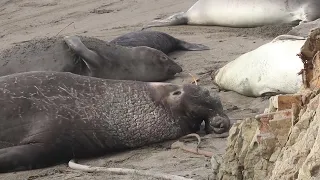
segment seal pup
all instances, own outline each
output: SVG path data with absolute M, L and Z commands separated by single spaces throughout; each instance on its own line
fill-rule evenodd
M 0 76 L 23 72 L 34 71 L 45 71 L 70 72 L 81 75 L 99 77 L 99 78 L 116 79 L 122 78 L 125 79 L 145 81 L 161 81 L 173 78 L 175 74 L 181 72 L 182 68 L 170 58 L 162 52 L 152 48 L 144 47 L 130 48 L 132 47 L 123 47 L 118 45 L 110 44 L 102 40 L 96 38 L 83 36 L 77 36 L 77 38 L 69 38 L 60 36 L 49 38 L 39 38 L 15 45 L 0 52 Z M 98 51 L 102 53 L 101 49 L 107 52 L 113 51 L 113 54 L 104 59 L 99 55 L 88 58 L 93 52 Z M 82 50 L 82 55 L 87 58 L 80 57 L 77 53 L 72 52 L 68 46 L 70 43 L 74 47 L 78 47 L 78 50 Z
M 176 73 L 182 72 L 182 68 L 164 53 L 158 50 L 146 46 L 132 47 L 128 47 L 107 43 L 101 40 L 98 45 L 93 51 L 86 47 L 78 36 L 65 36 L 64 40 L 68 46 L 72 49 L 72 51 L 82 58 L 89 68 L 90 72 L 90 76 L 108 79 L 131 80 L 148 81 L 164 81 L 173 78 Z
M 57 163 L 66 162 L 74 158 L 86 158 L 104 155 L 110 152 L 115 152 L 144 146 L 150 144 L 176 139 L 185 135 L 199 131 L 201 123 L 205 121 L 205 129 L 207 133 L 220 133 L 227 132 L 230 127 L 230 120 L 223 110 L 222 104 L 217 94 L 210 95 L 209 91 L 192 84 L 179 85 L 157 82 L 146 82 L 126 80 L 114 80 L 83 76 L 67 72 L 37 72 L 20 73 L 0 77 L 0 106 L 4 107 L 0 109 L 0 172 L 32 169 L 50 166 Z
M 261 46 L 256 49 L 244 54 L 232 61 L 228 63 L 213 74 L 214 83 L 221 89 L 234 91 L 240 94 L 247 96 L 255 97 L 280 94 L 292 94 L 297 92 L 302 85 L 302 77 L 297 74 L 303 69 L 303 64 L 301 60 L 297 55 L 300 51 L 300 49 L 306 41 L 306 39 L 302 37 L 289 35 L 280 35 L 270 42 Z
M 176 38 L 170 35 L 163 32 L 155 31 L 134 31 L 136 32 L 131 32 L 118 37 L 109 42 L 115 44 L 116 44 L 124 46 L 132 46 L 130 47 L 145 46 L 150 47 L 161 51 L 166 54 L 168 54 L 176 50 L 180 50 L 197 51 L 209 50 L 210 48 L 204 45 L 200 44 L 190 43 Z
M 291 30 L 286 34 L 291 35 L 306 37 L 307 38 L 310 33 L 311 30 L 317 28 L 319 28 L 320 26 L 320 17 L 319 19 L 309 22 L 301 23 L 297 26 L 293 27 L 292 30 Z
M 312 21 L 320 17 L 320 0 L 258 0 L 260 1 L 252 0 L 199 0 L 186 12 L 180 12 L 162 20 L 155 20 L 143 27 L 142 29 L 153 27 L 176 25 L 182 25 L 186 24 L 193 25 L 211 25 L 231 27 L 254 27 L 272 24 L 288 23 L 292 23 L 294 24 L 300 21 L 306 22 L 308 21 Z

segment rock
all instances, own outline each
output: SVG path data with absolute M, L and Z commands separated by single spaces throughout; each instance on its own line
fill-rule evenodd
M 300 179 L 302 180 L 320 177 L 320 106 L 319 101 L 320 95 L 318 94 L 309 101 L 308 105 L 301 110 L 298 118 L 298 122 L 289 128 L 288 118 L 269 120 L 268 123 L 270 126 L 268 130 L 265 130 L 262 119 L 260 122 L 255 119 L 246 119 L 241 122 L 237 122 L 231 129 L 228 139 L 228 145 L 226 154 L 225 154 L 217 176 L 219 180 L 263 180 L 267 179 L 271 180 L 286 179 Z
M 304 62 L 303 79 L 304 85 L 297 94 L 280 96 L 270 98 L 270 106 L 266 109 L 264 114 L 255 116 L 256 119 L 247 119 L 238 122 L 231 128 L 228 140 L 227 151 L 224 156 L 217 175 L 219 180 L 280 180 L 298 179 L 299 180 L 320 179 L 320 95 L 320 28 L 312 30 L 306 42 L 301 48 L 301 54 L 299 55 Z

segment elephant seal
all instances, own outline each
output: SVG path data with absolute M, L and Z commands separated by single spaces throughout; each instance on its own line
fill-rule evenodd
M 177 13 L 163 20 L 156 20 L 143 27 L 144 28 L 174 25 L 181 25 L 185 24 L 194 25 L 213 25 L 231 27 L 254 27 L 273 24 L 286 23 L 296 23 L 299 21 L 312 21 L 320 17 L 320 0 L 265 0 L 261 1 L 251 0 L 199 0 L 186 12 Z
M 209 91 L 192 84 L 179 85 L 157 82 L 146 82 L 126 80 L 114 80 L 83 76 L 67 72 L 38 72 L 19 73 L 0 77 L 0 106 L 4 107 L 0 109 L 0 172 L 6 172 L 39 168 L 50 166 L 59 163 L 66 162 L 73 158 L 87 158 L 144 146 L 150 144 L 176 139 L 190 133 L 197 132 L 200 128 L 201 123 L 205 121 L 205 130 L 209 133 L 213 132 L 220 133 L 228 131 L 230 127 L 230 120 L 224 112 L 220 99 L 217 95 L 210 96 Z
M 99 45 L 95 47 L 93 51 L 86 47 L 78 36 L 66 36 L 64 39 L 66 43 L 71 49 L 75 53 L 82 58 L 88 65 L 90 72 L 90 76 L 108 79 L 128 80 L 151 81 L 164 81 L 174 77 L 175 74 L 182 72 L 182 68 L 164 53 L 158 50 L 146 46 L 132 47 L 127 47 L 111 44 L 104 41 L 100 40 Z
M 111 44 L 99 39 L 91 37 L 79 36 L 69 38 L 60 36 L 58 37 L 33 39 L 27 42 L 21 43 L 0 52 L 0 76 L 23 72 L 34 71 L 46 71 L 67 72 L 71 72 L 75 74 L 111 79 L 118 79 L 120 78 L 132 80 L 149 81 L 160 81 L 170 79 L 177 73 L 181 72 L 182 68 L 166 55 L 162 52 L 152 48 L 144 47 L 131 48 Z M 68 44 L 77 47 L 82 47 L 77 49 L 82 51 L 82 55 L 87 57 L 84 58 L 69 50 Z M 94 51 L 98 51 L 104 55 L 99 55 L 88 58 Z M 113 51 L 112 56 L 105 57 L 106 53 L 101 50 L 108 52 Z
M 145 46 L 153 48 L 161 51 L 166 54 L 170 53 L 176 50 L 183 50 L 196 51 L 209 50 L 210 48 L 204 45 L 200 44 L 190 43 L 176 38 L 170 35 L 163 32 L 155 31 L 134 31 L 136 32 L 131 32 L 118 37 L 109 42 L 115 44 L 116 44 L 124 46 L 129 46 L 133 47 L 140 46 Z
M 285 35 L 280 35 L 270 42 L 261 46 L 256 49 L 242 55 L 236 59 L 230 62 L 221 68 L 215 73 L 213 75 L 214 83 L 221 89 L 234 91 L 242 95 L 256 97 L 268 95 L 285 94 L 292 94 L 297 92 L 302 85 L 302 77 L 297 74 L 303 69 L 303 64 L 301 60 L 297 55 L 306 40 L 305 38 L 297 36 Z
M 291 30 L 286 34 L 291 35 L 306 37 L 307 38 L 309 34 L 312 29 L 319 28 L 320 26 L 320 19 L 315 20 L 310 22 L 301 23 L 297 26 L 293 27 L 292 30 Z

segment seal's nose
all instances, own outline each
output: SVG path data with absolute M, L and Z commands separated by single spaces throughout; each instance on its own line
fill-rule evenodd
M 180 66 L 176 63 L 174 61 L 170 61 L 173 63 L 170 63 L 169 68 L 169 72 L 170 72 L 174 74 L 179 73 L 183 71 L 181 67 L 182 66 Z
M 221 134 L 225 132 L 229 131 L 230 127 L 231 127 L 231 123 L 229 118 L 227 117 L 229 116 L 223 115 L 221 116 L 219 115 L 216 116 L 211 119 L 210 125 L 213 129 L 213 131 L 217 134 Z

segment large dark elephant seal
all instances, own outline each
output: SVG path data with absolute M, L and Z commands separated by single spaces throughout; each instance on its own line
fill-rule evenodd
M 233 27 L 254 27 L 273 24 L 288 23 L 292 23 L 294 24 L 300 21 L 305 22 L 312 21 L 320 17 L 320 0 L 198 0 L 188 11 L 177 13 L 163 20 L 156 20 L 150 23 L 143 28 L 162 26 L 187 24 L 192 25 L 211 25 Z
M 136 32 L 131 32 L 118 37 L 109 42 L 115 44 L 116 44 L 124 46 L 132 46 L 130 47 L 145 46 L 150 47 L 161 51 L 165 53 L 166 54 L 170 53 L 176 50 L 183 50 L 196 51 L 209 50 L 210 48 L 204 45 L 200 44 L 190 43 L 176 38 L 170 35 L 163 32 L 155 31 L 134 31 Z
M 217 133 L 222 133 L 228 131 L 230 126 L 230 121 L 223 111 L 222 105 L 218 96 L 210 96 L 209 91 L 203 89 L 196 85 L 176 85 L 168 83 L 118 80 L 111 80 L 78 75 L 66 72 L 26 72 L 0 77 L 0 107 L 0 148 L 0 172 L 40 168 L 62 162 L 66 162 L 72 158 L 85 158 L 103 155 L 110 152 L 139 147 L 149 144 L 175 139 L 190 133 L 194 133 L 200 129 L 200 124 L 204 121 L 206 130 L 209 134 L 212 130 Z
M 111 44 L 99 39 L 91 37 L 79 36 L 70 39 L 75 39 L 79 38 L 81 40 L 73 41 L 76 47 L 81 47 L 87 49 L 82 51 L 84 56 L 88 56 L 86 53 L 98 51 L 103 54 L 98 58 L 84 58 L 70 51 L 70 49 L 65 42 L 64 37 L 58 37 L 34 39 L 30 41 L 18 44 L 10 48 L 3 50 L 0 54 L 0 76 L 16 73 L 34 71 L 44 71 L 71 72 L 77 74 L 102 78 L 115 79 L 121 78 L 125 79 L 145 81 L 163 81 L 171 78 L 177 73 L 182 71 L 181 67 L 161 51 L 146 47 L 140 47 L 134 48 Z M 114 53 L 106 58 L 104 57 L 105 53 L 111 51 Z M 105 52 L 101 51 L 102 48 Z M 68 37 L 67 40 L 69 44 Z

